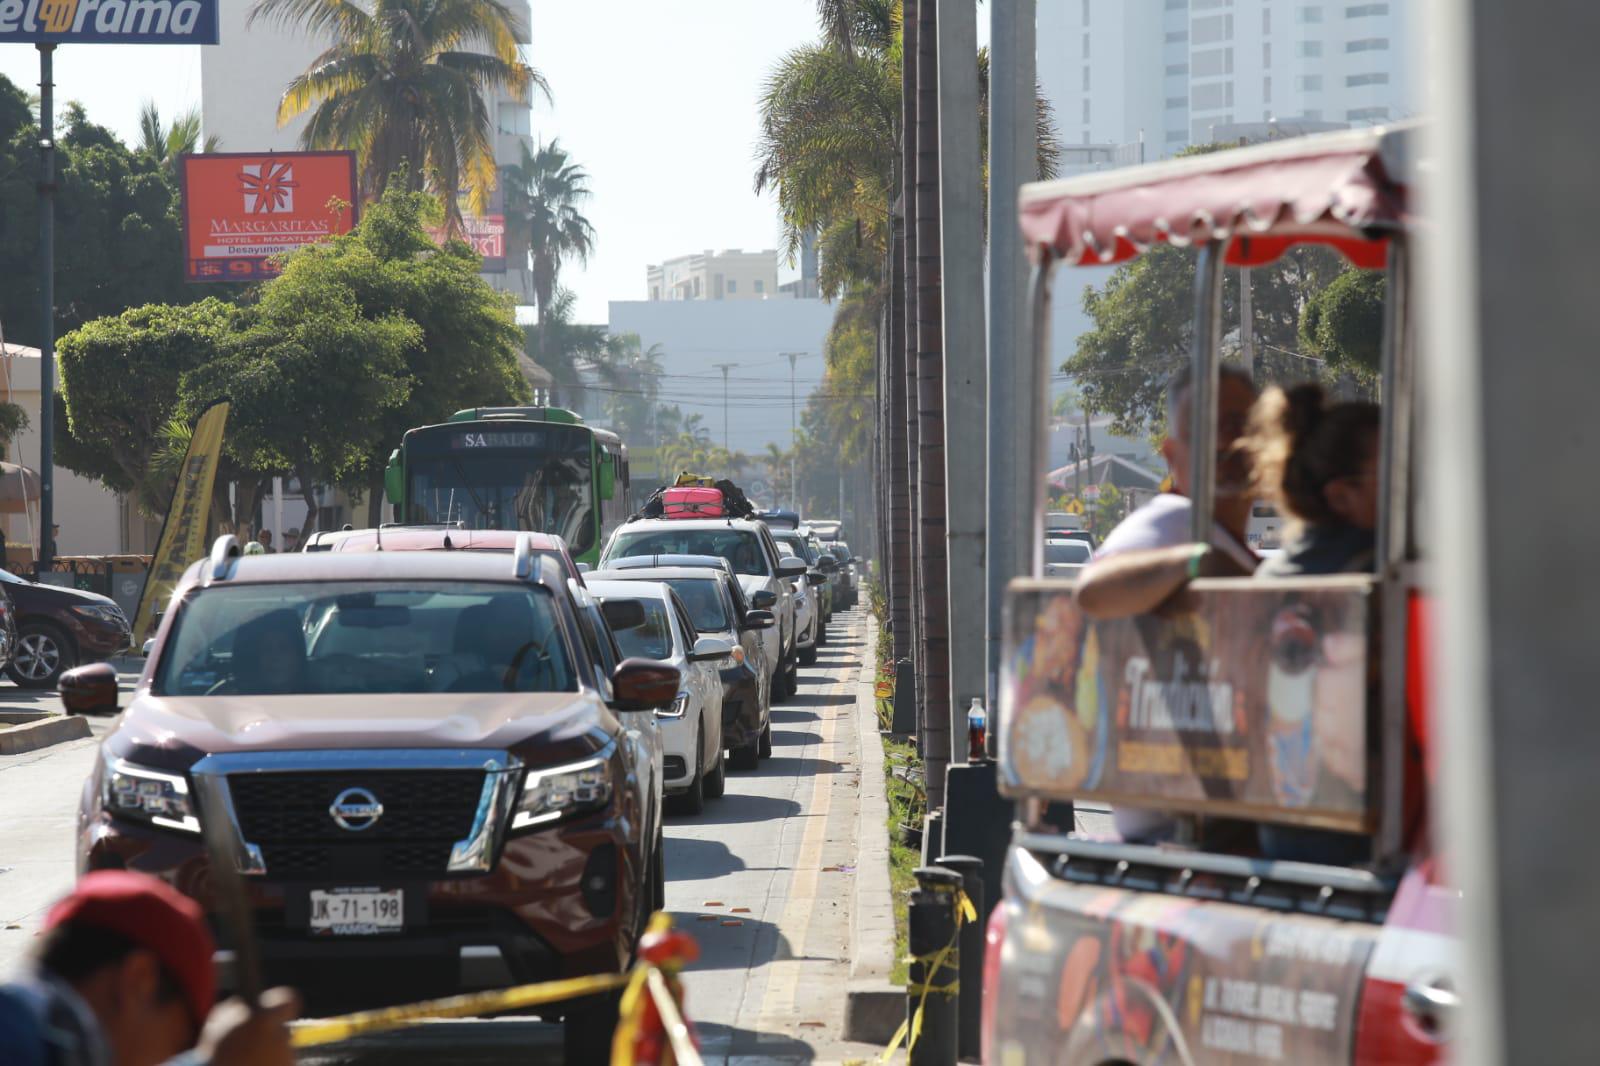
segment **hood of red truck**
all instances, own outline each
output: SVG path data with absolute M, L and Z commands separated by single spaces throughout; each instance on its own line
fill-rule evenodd
M 177 697 L 137 696 L 105 743 L 117 756 L 155 767 L 185 771 L 200 756 L 223 753 L 371 749 L 508 750 L 532 762 L 583 756 L 607 743 L 618 727 L 615 718 L 595 694 L 584 692 L 563 693 L 465 693 Z

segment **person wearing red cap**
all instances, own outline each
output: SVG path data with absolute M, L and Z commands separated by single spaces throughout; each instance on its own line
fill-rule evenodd
M 214 1007 L 213 941 L 198 905 L 160 880 L 127 871 L 90 872 L 48 914 L 31 973 L 0 987 L 0 1061 L 10 1066 L 157 1066 L 162 1063 L 209 1064 L 216 1066 L 289 1066 L 294 1060 L 287 1027 L 298 1011 L 298 999 L 290 989 L 274 989 L 263 996 L 260 1010 L 252 1012 L 238 999 Z

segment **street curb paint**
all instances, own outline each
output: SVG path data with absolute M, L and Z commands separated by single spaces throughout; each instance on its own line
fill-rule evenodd
M 31 723 L 13 726 L 0 732 L 0 755 L 23 754 L 70 741 L 90 737 L 91 731 L 87 719 L 79 716 L 59 715 L 53 714 Z
M 893 902 L 889 873 L 888 806 L 884 768 L 884 752 L 877 718 L 873 656 L 865 652 L 856 687 L 855 713 L 860 769 L 855 887 L 849 930 L 849 973 L 844 1035 L 847 1040 L 880 1044 L 887 1042 L 905 1018 L 905 989 L 890 983 L 895 932 Z M 868 614 L 864 648 L 876 648 L 876 621 Z

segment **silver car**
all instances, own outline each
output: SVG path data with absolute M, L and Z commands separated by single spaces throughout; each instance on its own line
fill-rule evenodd
M 784 560 L 766 524 L 757 520 L 723 519 L 646 519 L 627 523 L 613 533 L 601 556 L 600 569 L 613 568 L 619 559 L 643 556 L 712 555 L 729 561 L 752 609 L 771 610 L 777 618 L 779 639 L 766 645 L 770 690 L 775 701 L 791 699 L 798 691 L 798 664 L 799 650 L 796 601 L 790 580 L 804 580 L 808 567 L 802 558 Z
M 676 798 L 683 813 L 701 814 L 706 799 L 720 798 L 725 791 L 726 772 L 722 720 L 723 687 L 716 663 L 732 655 L 733 644 L 720 638 L 699 636 L 682 601 L 672 589 L 662 582 L 597 580 L 586 583 L 589 591 L 605 606 L 617 601 L 637 601 L 644 609 L 643 623 L 629 628 L 611 627 L 623 656 L 655 660 L 678 668 L 682 678 L 679 694 L 670 707 L 657 711 L 664 755 L 664 783 L 667 794 Z

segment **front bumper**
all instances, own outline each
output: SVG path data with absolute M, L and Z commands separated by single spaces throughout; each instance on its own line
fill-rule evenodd
M 487 873 L 430 878 L 382 875 L 347 865 L 332 879 L 308 880 L 250 876 L 244 878 L 265 981 L 297 987 L 317 1012 L 363 1009 L 520 983 L 621 971 L 629 964 L 648 869 L 628 840 L 637 833 L 614 799 L 609 809 L 507 836 Z M 127 868 L 159 877 L 199 902 L 217 926 L 207 852 L 199 837 L 119 820 L 94 809 L 79 826 L 79 869 Z M 357 887 L 403 891 L 403 930 L 353 937 L 314 933 L 310 929 L 310 891 Z M 230 979 L 232 953 L 220 951 L 216 959 L 225 984 Z
M 658 718 L 662 740 L 664 769 L 663 778 L 664 791 L 668 794 L 681 793 L 689 788 L 697 763 L 696 745 L 698 732 L 698 716 L 692 709 L 679 718 Z

